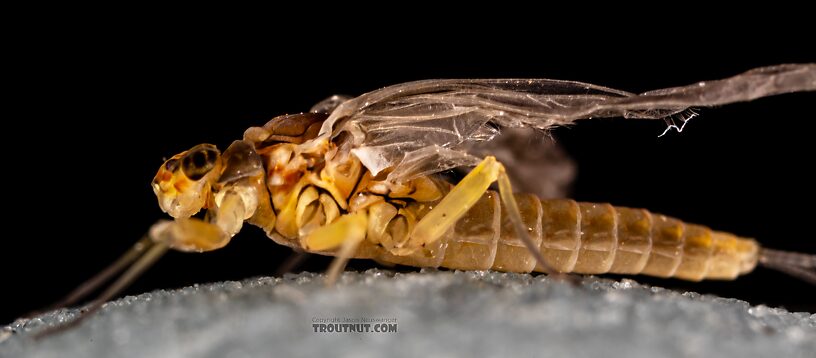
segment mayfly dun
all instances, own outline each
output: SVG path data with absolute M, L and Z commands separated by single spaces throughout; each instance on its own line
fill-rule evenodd
M 125 255 L 69 295 L 60 305 L 72 305 L 118 275 L 83 315 L 59 329 L 78 323 L 131 283 L 169 249 L 190 252 L 206 252 L 225 247 L 245 222 L 260 227 L 275 242 L 299 251 L 334 256 L 326 280 L 332 283 L 350 258 L 371 259 L 390 264 L 470 270 L 592 274 L 639 274 L 692 280 L 731 280 L 762 265 L 816 284 L 816 255 L 762 248 L 757 241 L 639 209 L 561 199 L 541 199 L 539 195 L 513 193 L 510 175 L 516 168 L 489 155 L 483 157 L 469 148 L 475 143 L 489 143 L 504 129 L 542 131 L 588 118 L 686 119 L 697 113 L 690 109 L 730 104 L 778 94 L 816 90 L 816 64 L 796 64 L 759 68 L 729 78 L 636 94 L 580 82 L 542 79 L 426 80 L 389 86 L 354 98 L 331 97 L 315 106 L 311 112 L 275 117 L 263 126 L 248 128 L 242 137 L 223 151 L 210 144 L 200 144 L 163 162 L 151 184 L 162 210 L 175 219 L 158 221 Z M 469 168 L 469 172 L 459 181 L 442 174 L 454 168 Z

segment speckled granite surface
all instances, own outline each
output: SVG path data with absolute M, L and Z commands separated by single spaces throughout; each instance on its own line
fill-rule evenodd
M 394 356 L 431 356 L 654 357 L 811 357 L 816 356 L 816 315 L 758 306 L 754 308 L 742 301 L 648 287 L 629 280 L 617 281 L 586 277 L 578 287 L 539 276 L 485 272 L 428 272 L 397 274 L 377 269 L 361 273 L 346 272 L 336 287 L 326 288 L 320 275 L 307 273 L 279 278 L 261 278 L 201 285 L 175 290 L 161 290 L 110 302 L 95 316 L 70 331 L 36 341 L 29 334 L 77 314 L 75 310 L 58 310 L 29 320 L 21 319 L 0 330 L 0 357 L 232 357 L 310 356 L 367 357 Z

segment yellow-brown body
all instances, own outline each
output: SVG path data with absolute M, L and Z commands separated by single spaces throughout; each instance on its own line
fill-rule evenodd
M 251 222 L 266 228 L 267 233 L 278 243 L 324 255 L 334 255 L 334 251 L 312 251 L 302 240 L 313 230 L 331 222 L 344 212 L 366 213 L 368 226 L 365 238 L 350 257 L 418 267 L 441 267 L 466 270 L 493 270 L 515 272 L 545 271 L 517 236 L 496 191 L 487 191 L 440 239 L 420 248 L 410 248 L 407 244 L 414 227 L 453 186 L 439 179 L 422 177 L 398 185 L 373 177 L 354 156 L 333 157 L 334 150 L 326 150 L 325 163 L 314 172 L 293 176 L 281 171 L 285 166 L 274 158 L 289 157 L 284 143 L 269 148 L 259 150 L 267 168 L 267 177 L 289 177 L 289 182 L 271 181 L 268 186 L 277 218 L 274 228 L 268 223 Z M 697 281 L 704 279 L 733 279 L 752 270 L 758 262 L 759 246 L 754 240 L 742 238 L 639 209 L 617 207 L 607 204 L 580 203 L 569 199 L 543 200 L 531 194 L 515 194 L 516 200 L 529 235 L 551 268 L 561 272 L 588 274 L 641 274 Z
M 540 247 L 541 252 L 551 267 L 559 271 L 586 274 L 641 274 L 697 281 L 704 279 L 733 279 L 752 270 L 757 265 L 759 246 L 754 240 L 742 238 L 639 209 L 615 207 L 608 204 L 580 203 L 569 199 L 541 200 L 530 194 L 517 194 L 516 198 L 531 236 Z M 543 271 L 531 254 L 516 236 L 508 220 L 502 216 L 497 192 L 488 192 L 457 224 L 453 230 L 430 249 L 431 257 L 421 252 L 406 256 L 395 256 L 367 242 L 357 252 L 357 258 L 371 258 L 398 264 L 425 267 L 441 267 L 466 270 L 492 270 L 514 272 Z

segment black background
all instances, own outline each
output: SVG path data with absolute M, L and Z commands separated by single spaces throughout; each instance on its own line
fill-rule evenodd
M 808 33 L 797 29 L 782 30 L 763 41 L 748 33 L 749 28 L 732 28 L 717 35 L 688 33 L 659 35 L 648 41 L 637 34 L 640 29 L 596 31 L 594 36 L 561 37 L 562 33 L 534 27 L 498 33 L 490 24 L 477 33 L 462 27 L 426 29 L 427 33 L 386 33 L 387 23 L 348 28 L 343 23 L 318 30 L 314 37 L 300 34 L 315 21 L 255 28 L 242 32 L 196 27 L 156 30 L 147 20 L 119 28 L 110 23 L 49 32 L 41 41 L 26 44 L 33 53 L 16 72 L 23 78 L 15 94 L 22 112 L 9 116 L 21 145 L 7 145 L 6 206 L 15 212 L 4 221 L 20 233 L 4 235 L 5 292 L 0 321 L 6 322 L 55 300 L 109 263 L 141 236 L 162 215 L 149 184 L 162 159 L 204 141 L 224 148 L 247 128 L 281 114 L 305 111 L 319 100 L 336 93 L 356 95 L 386 85 L 427 78 L 536 77 L 578 80 L 636 92 L 726 77 L 758 66 L 816 60 L 813 50 L 795 39 Z M 769 247 L 816 253 L 816 239 L 812 232 L 814 102 L 813 93 L 787 95 L 702 111 L 683 131 L 658 138 L 666 125 L 661 121 L 591 120 L 554 133 L 578 164 L 578 177 L 573 186 L 573 199 L 640 207 L 760 240 Z M 170 253 L 126 292 L 133 294 L 155 289 L 272 274 L 291 252 L 272 243 L 258 228 L 246 227 L 227 248 L 207 254 Z M 657 285 L 714 294 L 797 310 L 816 311 L 814 288 L 778 273 L 761 270 L 732 282 L 689 283 L 676 280 L 636 279 Z M 313 257 L 304 268 L 323 271 L 329 261 Z M 351 268 L 371 267 L 371 263 L 353 262 Z

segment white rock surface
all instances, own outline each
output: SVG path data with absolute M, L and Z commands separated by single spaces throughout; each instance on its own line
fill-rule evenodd
M 345 273 L 336 287 L 325 288 L 320 274 L 287 275 L 284 279 L 260 278 L 195 286 L 177 290 L 157 291 L 110 302 L 98 314 L 67 332 L 36 341 L 31 338 L 31 333 L 76 315 L 76 310 L 58 310 L 29 320 L 21 319 L 0 331 L 0 357 L 245 357 L 302 356 L 371 357 L 392 356 L 418 357 L 525 356 L 556 357 L 816 357 L 816 315 L 758 306 L 754 308 L 742 301 L 648 287 L 629 280 L 584 279 L 582 285 L 574 286 L 545 277 L 491 272 L 428 272 L 401 274 L 372 269 L 364 273 Z M 343 333 L 315 332 L 314 321 L 333 318 L 352 320 L 396 319 L 397 333 Z

